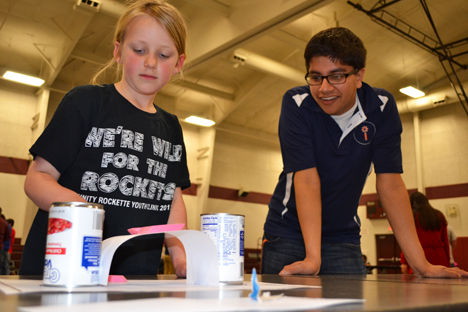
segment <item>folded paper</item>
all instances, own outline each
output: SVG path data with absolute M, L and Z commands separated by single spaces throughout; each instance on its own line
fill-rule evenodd
M 172 235 L 176 237 L 180 240 L 184 247 L 186 255 L 187 273 L 186 280 L 187 284 L 214 286 L 219 285 L 219 279 L 218 258 L 217 249 L 210 237 L 202 232 L 193 230 L 181 230 L 185 224 L 169 224 L 167 225 L 161 225 L 129 229 L 130 235 L 115 236 L 107 239 L 102 242 L 100 269 L 100 285 L 108 285 L 109 273 L 112 259 L 118 247 L 127 241 L 138 236 L 160 233 L 164 233 Z

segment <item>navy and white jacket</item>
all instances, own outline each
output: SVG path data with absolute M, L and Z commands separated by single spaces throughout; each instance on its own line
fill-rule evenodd
M 395 100 L 391 94 L 385 90 L 371 87 L 364 83 L 357 91 L 357 108 L 343 131 L 331 116 L 323 112 L 312 96 L 308 86 L 296 87 L 287 91 L 283 98 L 279 127 L 279 135 L 284 167 L 269 205 L 269 211 L 264 228 L 265 232 L 275 236 L 303 240 L 297 214 L 294 187 L 294 172 L 316 167 L 321 181 L 322 218 L 322 242 L 360 244 L 360 222 L 357 211 L 364 184 L 373 167 L 376 173 L 402 173 L 401 137 L 402 127 Z

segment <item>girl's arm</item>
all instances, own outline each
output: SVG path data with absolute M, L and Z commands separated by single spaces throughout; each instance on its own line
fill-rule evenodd
M 75 192 L 69 189 L 63 187 L 57 182 L 61 174 L 48 161 L 38 155 L 29 168 L 26 178 L 24 188 L 25 192 L 30 199 L 42 210 L 49 211 L 52 203 L 57 202 L 72 202 L 70 201 L 87 202 Z
M 186 257 L 184 248 L 182 244 L 179 239 L 169 234 L 166 234 L 165 239 L 167 248 L 172 259 L 176 275 L 179 277 L 186 277 Z M 175 191 L 168 222 L 168 224 L 177 224 L 181 223 L 185 224 L 183 229 L 187 229 L 187 214 L 185 205 L 183 200 L 181 187 L 177 187 Z

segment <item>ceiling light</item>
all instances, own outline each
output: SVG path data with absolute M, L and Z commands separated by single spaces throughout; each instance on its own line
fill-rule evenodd
M 403 88 L 399 90 L 400 92 L 405 94 L 409 96 L 414 98 L 418 98 L 424 96 L 425 94 L 425 93 L 417 89 L 410 86 Z
M 212 126 L 216 123 L 215 122 L 211 120 L 199 117 L 193 116 L 191 116 L 185 119 L 186 122 L 198 125 L 207 127 Z
M 17 82 L 34 86 L 41 86 L 45 81 L 42 79 L 31 76 L 21 74 L 10 71 L 6 71 L 3 77 L 5 79 Z

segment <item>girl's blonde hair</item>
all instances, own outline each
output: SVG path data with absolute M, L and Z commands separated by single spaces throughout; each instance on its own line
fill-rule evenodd
M 135 1 L 129 1 L 130 4 L 127 10 L 119 19 L 116 26 L 113 42 L 123 43 L 127 26 L 133 18 L 144 15 L 152 17 L 158 21 L 162 27 L 166 30 L 172 39 L 175 45 L 179 55 L 186 54 L 186 25 L 182 14 L 173 6 L 161 0 L 137 0 Z M 100 84 L 99 80 L 107 71 L 114 70 L 115 80 L 120 81 L 122 74 L 122 70 L 120 65 L 112 58 L 94 75 L 91 81 L 92 84 Z

